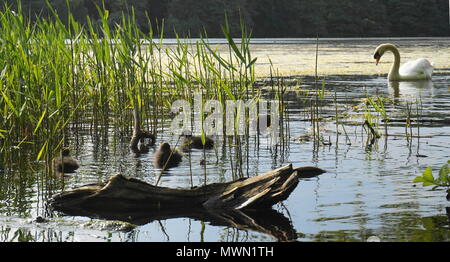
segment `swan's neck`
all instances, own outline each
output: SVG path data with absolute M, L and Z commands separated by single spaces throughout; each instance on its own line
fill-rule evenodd
M 400 67 L 400 60 L 401 60 L 399 51 L 398 50 L 395 46 L 389 46 L 388 45 L 387 50 L 392 52 L 394 55 L 394 62 L 391 68 L 390 72 L 388 76 L 389 80 L 394 81 L 398 80 L 400 79 L 400 75 L 399 71 Z

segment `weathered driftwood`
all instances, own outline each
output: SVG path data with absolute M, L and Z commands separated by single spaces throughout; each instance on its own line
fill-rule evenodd
M 243 230 L 257 231 L 274 236 L 278 241 L 291 241 L 297 239 L 297 234 L 290 220 L 270 207 L 274 204 L 287 198 L 295 188 L 300 178 L 310 178 L 325 172 L 321 169 L 313 167 L 305 167 L 294 169 L 289 165 L 255 177 L 227 183 L 213 184 L 192 189 L 174 189 L 154 186 L 138 180 L 120 175 L 113 176 L 105 183 L 86 185 L 57 195 L 52 198 L 51 204 L 54 209 L 68 215 L 85 216 L 102 219 L 127 221 L 139 225 L 147 224 L 153 221 L 184 217 L 208 222 L 214 226 L 228 226 Z
M 154 186 L 133 178 L 127 178 L 120 174 L 113 176 L 105 183 L 86 185 L 54 196 L 51 201 L 51 205 L 57 209 L 65 209 L 78 207 L 83 208 L 92 208 L 96 210 L 100 209 L 119 212 L 144 209 L 159 211 L 164 210 L 193 208 L 208 209 L 249 209 L 268 208 L 280 201 L 285 200 L 295 188 L 299 182 L 299 178 L 317 176 L 325 171 L 312 167 L 293 169 L 291 164 L 278 169 L 253 177 L 232 182 L 212 184 L 191 189 L 177 189 Z

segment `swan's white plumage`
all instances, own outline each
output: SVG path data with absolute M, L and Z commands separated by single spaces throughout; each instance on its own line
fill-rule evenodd
M 424 58 L 421 58 L 416 60 L 407 62 L 400 67 L 399 72 L 401 78 L 406 80 L 409 79 L 414 80 L 418 80 L 431 79 L 432 77 L 434 67 L 433 66 L 428 60 Z
M 377 60 L 377 63 L 386 51 L 389 51 L 393 53 L 395 58 L 394 64 L 393 64 L 388 76 L 388 79 L 392 81 L 403 81 L 426 80 L 430 80 L 432 77 L 434 66 L 427 59 L 423 58 L 408 62 L 404 64 L 400 67 L 400 54 L 396 46 L 392 44 L 382 44 L 376 48 L 374 56 Z

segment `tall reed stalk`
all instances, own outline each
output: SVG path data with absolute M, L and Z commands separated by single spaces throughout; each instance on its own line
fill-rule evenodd
M 133 8 L 129 14 L 123 14 L 119 22 L 112 25 L 108 10 L 103 7 L 98 7 L 99 19 L 95 21 L 88 19 L 85 25 L 80 24 L 74 19 L 69 5 L 67 23 L 63 23 L 54 9 L 49 5 L 52 19 L 37 18 L 32 20 L 24 15 L 19 3 L 19 9 L 14 11 L 6 5 L 0 15 L 0 153 L 7 154 L 12 146 L 19 148 L 26 143 L 36 148 L 36 160 L 45 159 L 49 161 L 67 141 L 66 137 L 84 127 L 80 122 L 89 123 L 91 132 L 98 133 L 113 128 L 122 135 L 131 136 L 135 109 L 139 112 L 138 117 L 143 126 L 155 133 L 159 131 L 173 101 L 182 99 L 192 102 L 195 91 L 201 91 L 204 100 L 217 99 L 223 107 L 228 100 L 234 101 L 254 99 L 258 101 L 260 94 L 254 87 L 256 58 L 251 57 L 250 46 L 251 33 L 241 24 L 240 42 L 233 38 L 227 20 L 222 29 L 227 42 L 225 49 L 209 44 L 207 37 L 201 37 L 199 41 L 192 43 L 187 39 L 178 38 L 175 45 L 163 45 L 164 26 L 157 37 L 152 31 L 145 35 L 137 26 Z M 234 144 L 238 146 L 234 152 L 237 160 L 243 160 L 240 139 L 235 128 Z M 283 101 L 284 92 L 281 87 L 275 99 L 281 101 L 280 112 L 285 109 Z M 240 174 L 243 161 L 235 161 L 235 171 Z M 243 138 L 248 144 L 249 136 L 248 132 Z M 202 138 L 206 135 L 202 130 Z

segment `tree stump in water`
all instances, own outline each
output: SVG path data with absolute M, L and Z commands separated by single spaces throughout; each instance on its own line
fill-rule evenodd
M 313 167 L 306 167 L 293 169 L 291 164 L 278 169 L 253 177 L 232 182 L 212 184 L 191 189 L 176 189 L 164 187 L 157 187 L 133 178 L 127 178 L 120 174 L 113 176 L 104 183 L 86 185 L 55 195 L 50 201 L 52 206 L 56 209 L 85 208 L 99 210 L 120 211 L 141 210 L 159 210 L 192 208 L 215 209 L 253 209 L 266 208 L 286 199 L 295 188 L 301 178 L 316 176 L 326 171 Z
M 274 204 L 287 198 L 296 187 L 300 178 L 308 178 L 318 176 L 326 171 L 311 166 L 294 169 L 289 165 L 254 177 L 226 183 L 213 184 L 192 189 L 176 189 L 154 186 L 132 178 L 127 178 L 121 175 L 115 175 L 104 183 L 87 185 L 55 195 L 50 202 L 51 206 L 56 210 L 70 215 L 113 220 L 119 220 L 141 225 L 157 220 L 162 220 L 183 217 L 204 221 L 217 226 L 229 226 L 239 229 L 256 231 L 272 235 L 279 241 L 291 241 L 297 239 L 297 234 L 289 219 L 280 213 L 270 208 Z

